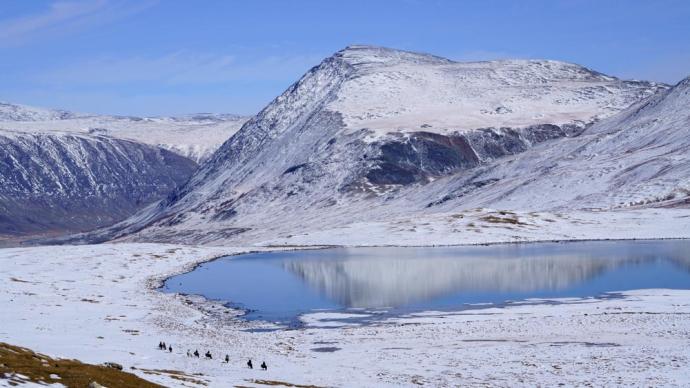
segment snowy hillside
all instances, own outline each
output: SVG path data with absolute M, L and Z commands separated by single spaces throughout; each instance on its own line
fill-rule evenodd
M 197 166 L 194 162 L 177 154 L 155 147 L 127 140 L 121 140 L 100 136 L 53 133 L 49 134 L 8 132 L 0 131 L 0 147 L 2 154 L 0 161 L 0 235 L 23 235 L 83 231 L 111 224 L 125 218 L 146 205 L 167 195 L 172 189 L 186 181 Z
M 548 140 L 577 137 L 590 125 L 666 89 L 665 85 L 635 81 L 622 81 L 576 65 L 552 61 L 518 60 L 469 63 L 458 63 L 432 56 L 373 47 L 356 46 L 347 48 L 322 61 L 250 121 L 200 168 L 187 184 L 159 204 L 120 225 L 100 237 L 122 236 L 142 230 L 131 239 L 227 241 L 231 240 L 254 241 L 274 235 L 374 219 L 389 219 L 396 214 L 427 213 L 437 211 L 426 206 L 460 189 L 452 184 L 497 160 L 526 151 Z M 474 182 L 478 189 L 491 181 Z M 465 206 L 457 201 L 453 206 Z
M 191 159 L 198 163 L 209 157 L 220 145 L 234 134 L 249 117 L 227 114 L 215 114 L 205 113 L 173 117 L 138 117 L 78 114 L 66 111 L 42 109 L 21 105 L 2 103 L 0 107 L 0 131 L 5 130 L 40 133 L 63 132 L 78 134 L 98 134 L 120 139 L 127 139 L 164 148 Z
M 620 209 L 638 206 L 687 206 L 690 202 L 690 91 L 690 77 L 669 90 L 660 93 L 651 99 L 633 106 L 624 112 L 589 128 L 581 136 L 537 147 L 530 151 L 478 171 L 471 177 L 464 176 L 447 182 L 451 190 L 443 195 L 451 204 L 438 206 L 488 206 L 527 209 L 566 209 L 577 208 Z M 479 182 L 491 182 L 475 192 L 467 192 L 466 187 L 471 187 Z

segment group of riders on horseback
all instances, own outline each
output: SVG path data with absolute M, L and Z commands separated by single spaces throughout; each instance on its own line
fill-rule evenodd
M 172 353 L 173 349 L 171 345 L 166 345 L 165 342 L 159 342 L 158 349 Z M 200 358 L 200 354 L 197 349 L 192 353 L 187 349 L 187 357 L 193 357 Z M 212 355 L 210 351 L 205 352 L 205 359 L 213 359 Z M 264 360 L 260 366 L 262 370 L 267 370 L 267 366 Z M 247 363 L 248 368 L 253 369 L 253 364 L 250 358 Z M 230 361 L 229 355 L 226 354 L 224 361 L 225 363 L 229 363 Z

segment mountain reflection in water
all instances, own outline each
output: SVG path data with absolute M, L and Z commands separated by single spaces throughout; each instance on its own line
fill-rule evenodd
M 346 249 L 338 258 L 316 259 L 284 259 L 281 266 L 297 275 L 312 287 L 318 289 L 343 306 L 354 308 L 370 308 L 403 306 L 444 295 L 466 291 L 475 292 L 518 292 L 523 293 L 539 290 L 560 290 L 585 281 L 611 269 L 663 260 L 682 265 L 686 270 L 690 270 L 690 254 L 687 250 L 665 245 L 642 245 L 629 249 L 601 249 L 595 246 L 583 252 L 578 246 L 570 244 L 548 252 L 531 247 L 512 249 L 504 247 L 491 251 L 491 247 L 480 247 L 487 249 L 486 253 L 471 248 L 459 255 L 451 248 L 364 248 Z
M 338 310 L 350 308 L 377 309 L 384 308 L 391 313 L 435 309 L 457 309 L 475 303 L 501 304 L 508 301 L 532 298 L 595 297 L 607 292 L 652 288 L 690 289 L 690 241 L 619 241 L 434 248 L 346 248 L 250 254 L 216 260 L 202 265 L 188 273 L 172 277 L 165 282 L 163 291 L 202 295 L 210 299 L 222 300 L 248 311 L 244 318 L 292 322 L 301 314 L 317 310 Z

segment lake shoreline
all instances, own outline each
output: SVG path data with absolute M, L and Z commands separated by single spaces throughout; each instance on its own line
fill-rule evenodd
M 246 322 L 226 312 L 226 308 L 200 298 L 161 293 L 146 287 L 151 278 L 162 278 L 197 264 L 201 260 L 250 251 L 258 248 L 214 248 L 151 244 L 104 244 L 77 248 L 68 246 L 0 250 L 0 278 L 12 284 L 11 295 L 6 288 L 0 295 L 0 309 L 13 312 L 3 322 L 0 339 L 50 355 L 77 359 L 90 363 L 117 362 L 139 376 L 167 386 L 180 386 L 179 381 L 164 373 L 149 376 L 144 370 L 179 370 L 212 386 L 249 385 L 252 379 L 265 379 L 306 385 L 337 386 L 368 385 L 399 386 L 420 379 L 431 385 L 478 385 L 505 378 L 525 387 L 539 381 L 548 385 L 586 383 L 605 385 L 621 381 L 632 385 L 644 381 L 658 385 L 686 382 L 681 365 L 687 365 L 690 340 L 685 335 L 690 329 L 690 291 L 652 290 L 626 292 L 622 298 L 603 300 L 561 300 L 556 304 L 519 305 L 454 313 L 427 312 L 392 318 L 378 324 L 332 327 L 333 316 L 325 314 L 310 316 L 319 327 L 275 331 L 271 325 Z M 215 360 L 201 360 L 185 357 L 186 349 L 212 352 Z M 250 370 L 243 366 L 247 358 L 269 364 L 269 372 Z M 162 352 L 154 346 L 161 340 L 173 346 L 173 353 Z M 224 365 L 217 357 L 230 354 L 231 365 Z M 356 367 L 359 374 L 346 373 Z M 102 284 L 112 285 L 104 292 Z
M 569 384 L 682 385 L 690 381 L 690 374 L 679 367 L 688 363 L 690 320 L 690 291 L 650 290 L 627 292 L 617 300 L 587 300 L 554 305 L 516 306 L 500 309 L 485 309 L 480 313 L 440 314 L 428 313 L 390 319 L 385 325 L 328 328 L 328 317 L 319 317 L 321 328 L 249 332 L 273 327 L 237 319 L 227 308 L 199 297 L 165 294 L 156 290 L 164 280 L 221 257 L 246 253 L 340 245 L 326 239 L 318 239 L 320 244 L 268 244 L 240 247 L 187 246 L 178 244 L 118 243 L 94 245 L 25 247 L 0 249 L 0 280 L 7 286 L 0 289 L 0 310 L 13 312 L 3 319 L 0 340 L 53 356 L 73 358 L 89 363 L 118 362 L 141 377 L 168 386 L 180 386 L 180 382 L 165 374 L 147 375 L 142 369 L 179 370 L 194 375 L 210 386 L 251 385 L 251 380 L 264 379 L 308 385 L 346 386 L 359 385 L 399 386 L 421 381 L 431 385 L 479 385 L 511 380 L 514 386 Z M 672 212 L 643 213 L 644 228 L 635 230 L 637 223 L 613 223 L 606 235 L 639 237 L 690 237 L 688 210 L 678 209 Z M 453 237 L 469 246 L 490 243 L 530 243 L 512 238 L 515 231 L 503 228 L 484 236 L 479 244 L 470 235 Z M 339 235 L 375 245 L 389 230 L 355 229 L 343 229 Z M 230 354 L 231 364 L 186 358 L 186 349 L 212 350 L 214 356 Z M 243 366 L 247 358 L 267 361 L 269 372 L 251 371 Z M 154 346 L 162 340 L 174 345 L 172 354 L 163 353 Z M 582 233 L 567 233 L 590 236 L 606 224 L 593 227 L 582 225 Z M 426 243 L 434 239 L 439 246 L 449 235 L 424 234 Z M 551 234 L 540 230 L 533 240 L 564 233 L 555 228 Z M 390 241 L 400 241 L 409 234 L 392 234 Z M 586 343 L 615 343 L 621 346 L 591 346 Z M 329 353 L 321 348 L 339 348 Z

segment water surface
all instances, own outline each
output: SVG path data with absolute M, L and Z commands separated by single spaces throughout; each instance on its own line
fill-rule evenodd
M 231 306 L 246 309 L 246 319 L 259 319 L 285 323 L 294 322 L 300 314 L 317 311 L 360 311 L 383 310 L 392 314 L 426 310 L 457 310 L 480 304 L 501 305 L 511 301 L 520 301 L 531 298 L 579 297 L 598 297 L 610 292 L 652 288 L 690 289 L 690 241 L 680 240 L 661 241 L 623 241 L 533 244 L 459 247 L 397 248 L 345 248 L 252 254 L 223 258 L 201 265 L 191 272 L 170 278 L 164 284 L 163 291 L 202 295 L 210 299 L 228 301 Z

